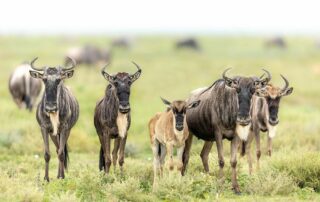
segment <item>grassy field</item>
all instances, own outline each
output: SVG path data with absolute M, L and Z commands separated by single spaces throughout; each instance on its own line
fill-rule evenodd
M 43 142 L 34 114 L 23 110 L 19 110 L 12 100 L 8 90 L 8 78 L 13 69 L 23 61 L 29 61 L 36 56 L 40 57 L 37 66 L 62 64 L 64 55 L 67 49 L 76 45 L 93 44 L 106 49 L 110 43 L 110 38 L 102 37 L 79 37 L 75 38 L 57 37 L 21 37 L 0 36 L 0 43 L 0 173 L 0 201 L 164 201 L 236 201 L 298 201 L 302 200 L 320 201 L 320 70 L 320 50 L 315 47 L 311 38 L 288 37 L 288 49 L 284 50 L 263 48 L 263 37 L 199 37 L 203 49 L 201 53 L 185 50 L 175 51 L 173 47 L 174 37 L 137 37 L 132 50 L 114 50 L 112 64 L 109 69 L 110 72 L 126 71 L 133 72 L 137 69 L 129 62 L 133 60 L 142 66 L 142 75 L 132 88 L 131 104 L 132 112 L 132 122 L 129 134 L 123 176 L 117 170 L 106 176 L 98 171 L 98 153 L 100 146 L 93 124 L 93 112 L 96 102 L 103 97 L 107 82 L 100 74 L 100 66 L 79 66 L 74 75 L 66 84 L 71 87 L 80 104 L 80 117 L 69 138 L 70 154 L 70 166 L 65 180 L 56 180 L 58 162 L 53 144 L 51 146 L 50 183 L 44 182 Z M 148 120 L 155 113 L 166 109 L 159 97 L 162 96 L 170 100 L 186 98 L 191 90 L 208 85 L 220 77 L 222 71 L 228 67 L 233 67 L 232 75 L 261 75 L 261 67 L 268 69 L 273 75 L 272 83 L 283 86 L 279 73 L 284 74 L 294 88 L 293 94 L 282 99 L 280 110 L 280 123 L 277 135 L 274 140 L 274 152 L 271 158 L 266 156 L 266 135 L 263 133 L 261 169 L 249 177 L 246 158 L 238 158 L 238 177 L 242 192 L 241 196 L 234 195 L 231 189 L 229 155 L 229 142 L 225 141 L 225 183 L 221 184 L 216 177 L 218 166 L 215 145 L 210 155 L 210 175 L 204 173 L 199 155 L 203 141 L 195 140 L 192 147 L 192 154 L 187 175 L 181 178 L 177 172 L 170 173 L 167 171 L 156 192 L 152 192 L 152 158 L 147 127 Z

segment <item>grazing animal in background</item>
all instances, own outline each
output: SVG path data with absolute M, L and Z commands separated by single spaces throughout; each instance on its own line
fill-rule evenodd
M 132 39 L 123 37 L 122 38 L 118 38 L 113 40 L 111 45 L 113 48 L 116 47 L 127 49 L 129 49 L 132 45 Z
M 89 45 L 87 45 L 83 47 L 76 47 L 69 50 L 68 51 L 66 55 L 65 61 L 65 65 L 69 65 L 70 64 L 70 60 L 67 58 L 71 58 L 75 60 L 77 64 L 83 64 L 90 65 L 100 63 L 100 62 L 109 63 L 111 59 L 111 52 L 107 50 L 100 50 L 99 48 Z
M 161 98 L 164 104 L 168 106 L 168 110 L 166 112 L 158 113 L 149 121 L 149 130 L 153 153 L 154 159 L 154 187 L 156 183 L 157 173 L 161 173 L 159 174 L 162 175 L 163 166 L 166 154 L 167 152 L 169 155 L 169 169 L 173 170 L 174 166 L 173 159 L 173 147 L 177 147 L 178 164 L 177 167 L 180 172 L 183 166 L 182 157 L 184 149 L 185 142 L 189 134 L 188 127 L 186 121 L 186 114 L 187 110 L 195 107 L 199 105 L 200 101 L 195 101 L 189 104 L 187 102 L 179 100 L 171 102 Z
M 267 48 L 276 47 L 284 49 L 288 46 L 287 45 L 285 41 L 282 37 L 273 37 L 275 38 L 271 38 L 267 40 L 266 39 L 265 45 Z
M 186 142 L 185 150 L 183 156 L 184 166 L 181 173 L 184 174 L 189 158 L 189 154 L 192 141 L 192 134 L 205 141 L 205 143 L 200 155 L 206 172 L 209 172 L 208 160 L 208 156 L 214 141 L 216 142 L 217 147 L 220 171 L 219 172 L 220 177 L 223 177 L 224 158 L 223 151 L 223 139 L 228 139 L 231 143 L 231 157 L 230 161 L 232 169 L 232 186 L 235 193 L 240 193 L 236 175 L 237 155 L 239 140 L 246 140 L 251 122 L 250 112 L 251 104 L 251 99 L 258 89 L 265 87 L 272 76 L 265 70 L 263 70 L 269 74 L 267 78 L 261 79 L 254 77 L 242 77 L 238 76 L 233 78 L 226 77 L 227 68 L 222 75 L 222 79 L 217 80 L 209 87 L 205 89 L 196 90 L 194 94 L 189 97 L 188 102 L 192 102 L 195 100 L 201 100 L 200 105 L 196 108 L 191 109 L 187 111 L 187 123 L 189 128 L 190 134 Z
M 247 141 L 243 142 L 242 149 L 242 155 L 247 154 L 248 161 L 249 167 L 249 173 L 252 174 L 252 161 L 250 148 L 253 140 L 255 137 L 256 143 L 257 169 L 259 169 L 259 160 L 261 155 L 260 144 L 260 131 L 268 133 L 268 155 L 271 156 L 272 148 L 272 140 L 275 136 L 278 123 L 279 123 L 278 114 L 281 97 L 289 95 L 292 93 L 293 89 L 291 86 L 289 89 L 289 82 L 285 77 L 281 75 L 285 83 L 284 87 L 282 88 L 277 87 L 271 84 L 269 84 L 264 88 L 257 91 L 257 95 L 253 96 L 251 115 L 252 119 L 252 124 Z
M 114 147 L 112 153 L 113 166 L 116 167 L 119 152 L 119 162 L 121 173 L 123 170 L 124 158 L 124 154 L 127 137 L 127 132 L 129 129 L 131 123 L 130 106 L 129 102 L 131 86 L 141 75 L 141 69 L 134 61 L 133 63 L 138 69 L 136 73 L 132 74 L 124 72 L 120 72 L 114 75 L 108 74 L 105 70 L 107 66 L 102 69 L 102 74 L 109 83 L 106 89 L 104 98 L 97 103 L 94 115 L 94 123 L 101 145 L 100 149 L 99 166 L 100 171 L 104 169 L 106 173 L 108 173 L 111 165 L 111 157 L 110 153 L 111 145 L 111 139 L 114 139 Z
M 198 51 L 202 50 L 201 49 L 199 44 L 196 39 L 192 38 L 186 38 L 188 39 L 183 39 L 179 41 L 176 43 L 176 47 L 177 49 L 186 48 L 192 49 Z
M 31 67 L 30 74 L 33 78 L 40 79 L 44 82 L 45 87 L 45 91 L 41 101 L 38 106 L 36 116 L 43 137 L 45 148 L 44 158 L 45 160 L 45 175 L 44 179 L 49 182 L 49 162 L 51 157 L 49 147 L 49 135 L 55 146 L 59 161 L 59 165 L 57 178 L 65 179 L 64 169 L 67 169 L 68 163 L 68 150 L 67 141 L 70 135 L 70 131 L 77 121 L 79 114 L 79 106 L 77 101 L 68 88 L 64 85 L 63 81 L 73 76 L 76 63 L 71 58 L 72 66 L 68 68 L 56 67 L 46 67 L 39 69 L 34 67 L 34 63 L 37 59 L 36 57 L 31 63 Z
M 33 107 L 35 104 L 39 95 L 40 95 L 42 87 L 42 84 L 40 80 L 35 79 L 31 77 L 29 72 L 30 68 L 30 64 L 21 64 L 21 65 L 17 67 L 11 75 L 9 81 L 9 90 L 15 103 L 17 104 L 19 108 L 25 108 L 31 111 L 32 111 Z

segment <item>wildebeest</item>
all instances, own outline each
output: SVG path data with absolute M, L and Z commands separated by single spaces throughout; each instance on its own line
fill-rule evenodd
M 178 164 L 177 167 L 180 172 L 183 166 L 182 157 L 184 149 L 185 142 L 189 134 L 188 127 L 186 121 L 186 111 L 199 105 L 199 100 L 193 102 L 188 105 L 185 101 L 177 100 L 172 102 L 172 103 L 162 98 L 163 103 L 168 106 L 167 112 L 158 113 L 150 120 L 148 125 L 154 160 L 153 164 L 154 168 L 154 181 L 153 183 L 155 188 L 156 183 L 157 173 L 162 173 L 166 152 L 169 156 L 169 169 L 172 170 L 174 169 L 173 156 L 173 147 L 177 147 Z
M 285 77 L 281 75 L 285 83 L 284 87 L 282 88 L 277 87 L 271 84 L 269 84 L 264 88 L 257 91 L 256 95 L 253 96 L 251 115 L 252 119 L 252 126 L 249 133 L 248 140 L 245 142 L 243 142 L 243 146 L 242 155 L 247 154 L 248 161 L 249 167 L 249 173 L 252 174 L 252 161 L 250 149 L 253 138 L 255 138 L 256 142 L 257 167 L 259 170 L 259 160 L 261 155 L 260 144 L 260 131 L 264 132 L 268 132 L 268 155 L 271 156 L 272 148 L 272 140 L 276 133 L 276 129 L 279 122 L 278 115 L 280 101 L 282 96 L 290 95 L 294 89 L 291 86 L 289 89 L 289 82 Z
M 232 186 L 235 193 L 240 193 L 240 191 L 237 180 L 236 172 L 237 158 L 236 158 L 239 140 L 246 140 L 250 126 L 251 120 L 250 114 L 251 100 L 252 97 L 258 89 L 266 86 L 271 77 L 269 73 L 265 70 L 263 70 L 269 74 L 267 78 L 260 79 L 256 77 L 243 77 L 239 76 L 231 78 L 226 76 L 227 68 L 222 75 L 222 79 L 217 80 L 208 88 L 196 91 L 189 97 L 188 102 L 191 102 L 195 100 L 201 100 L 200 105 L 196 108 L 191 109 L 187 111 L 187 123 L 190 131 L 190 135 L 187 140 L 183 156 L 184 166 L 181 173 L 184 174 L 189 157 L 189 155 L 192 139 L 192 134 L 205 141 L 201 154 L 202 161 L 206 172 L 209 172 L 208 161 L 208 156 L 214 141 L 216 142 L 217 147 L 220 171 L 219 172 L 221 178 L 223 175 L 224 160 L 222 139 L 228 139 L 231 143 L 231 157 L 230 161 L 232 169 Z
M 101 72 L 104 77 L 109 83 L 105 91 L 105 96 L 101 101 L 97 103 L 95 110 L 94 117 L 94 123 L 101 145 L 100 150 L 99 165 L 99 169 L 102 170 L 104 169 L 106 173 L 108 173 L 111 165 L 111 157 L 110 153 L 111 145 L 111 139 L 115 139 L 114 142 L 114 146 L 112 154 L 112 158 L 114 166 L 116 167 L 119 152 L 119 162 L 121 173 L 123 169 L 124 157 L 124 153 L 127 137 L 127 132 L 129 128 L 131 123 L 130 106 L 129 101 L 131 85 L 140 77 L 141 73 L 141 69 L 137 64 L 133 62 L 133 63 L 138 69 L 136 73 L 132 74 L 124 72 L 120 72 L 114 75 L 108 74 L 105 70 L 107 66 L 104 67 Z
M 61 178 L 64 179 L 64 169 L 67 169 L 68 161 L 68 150 L 67 141 L 69 137 L 70 131 L 77 121 L 79 114 L 79 106 L 77 101 L 68 88 L 64 85 L 63 80 L 73 77 L 74 69 L 76 64 L 72 59 L 72 66 L 68 68 L 56 67 L 46 67 L 39 69 L 34 67 L 34 63 L 37 59 L 36 57 L 31 63 L 31 67 L 30 74 L 33 78 L 40 79 L 44 82 L 45 87 L 45 91 L 41 101 L 38 106 L 36 116 L 44 140 L 45 150 L 44 158 L 46 163 L 45 166 L 45 180 L 49 181 L 49 163 L 50 159 L 49 140 L 49 134 L 55 146 L 59 161 L 59 165 L 57 178 Z
M 84 64 L 89 65 L 96 64 L 102 62 L 106 63 L 110 62 L 111 56 L 111 52 L 107 50 L 102 50 L 94 46 L 90 45 L 87 45 L 83 47 L 76 47 L 69 50 L 68 51 L 66 55 L 65 61 L 65 65 L 69 65 L 70 64 L 70 60 L 67 58 L 71 58 L 75 60 L 77 64 Z
M 267 39 L 265 43 L 265 45 L 267 48 L 272 47 L 276 47 L 281 48 L 283 49 L 287 47 L 287 45 L 285 41 L 282 37 L 275 37 L 273 38 Z
M 201 49 L 199 44 L 197 40 L 193 38 L 185 38 L 187 39 L 178 40 L 180 41 L 176 42 L 176 47 L 177 49 L 186 48 L 192 49 L 197 51 L 201 51 L 199 50 Z
M 42 85 L 41 81 L 33 78 L 29 75 L 30 65 L 26 63 L 18 66 L 11 75 L 9 81 L 9 90 L 15 103 L 17 104 L 19 108 L 24 108 L 24 107 L 31 111 L 36 102 L 37 99 L 41 92 Z
M 132 44 L 132 40 L 130 38 L 122 37 L 123 38 L 118 38 L 113 40 L 111 46 L 114 47 L 124 48 L 128 49 L 130 48 Z

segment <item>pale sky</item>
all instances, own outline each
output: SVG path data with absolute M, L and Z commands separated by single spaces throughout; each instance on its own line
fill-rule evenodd
M 55 0 L 51 1 L 43 0 L 2 0 L 0 3 L 0 34 L 104 34 L 121 33 L 125 34 L 136 33 L 148 34 L 175 33 L 194 33 L 198 34 L 215 33 L 231 33 L 266 34 L 270 33 L 277 34 L 316 34 L 320 33 L 320 0 L 268 0 L 264 1 L 254 0 L 222 0 L 218 1 L 212 0 L 161 0 L 157 1 L 149 0 L 92 0 L 88 1 L 74 0 Z

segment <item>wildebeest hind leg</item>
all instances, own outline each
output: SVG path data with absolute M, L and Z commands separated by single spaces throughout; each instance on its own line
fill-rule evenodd
M 67 165 L 65 161 L 67 161 L 66 156 L 66 146 L 67 140 L 69 133 L 70 132 L 66 130 L 62 130 L 64 131 L 61 131 L 58 137 L 59 137 L 59 147 L 58 151 L 59 165 L 58 178 L 60 178 L 64 179 L 65 177 L 64 170 L 66 166 Z
M 109 134 L 105 133 L 104 134 L 103 136 L 104 140 L 104 149 L 105 165 L 105 173 L 109 173 L 109 170 L 111 165 L 111 161 L 110 148 L 111 140 Z
M 212 141 L 205 141 L 203 148 L 201 152 L 200 157 L 201 157 L 205 172 L 209 173 L 207 172 L 209 172 L 208 157 L 212 147 L 213 143 Z

